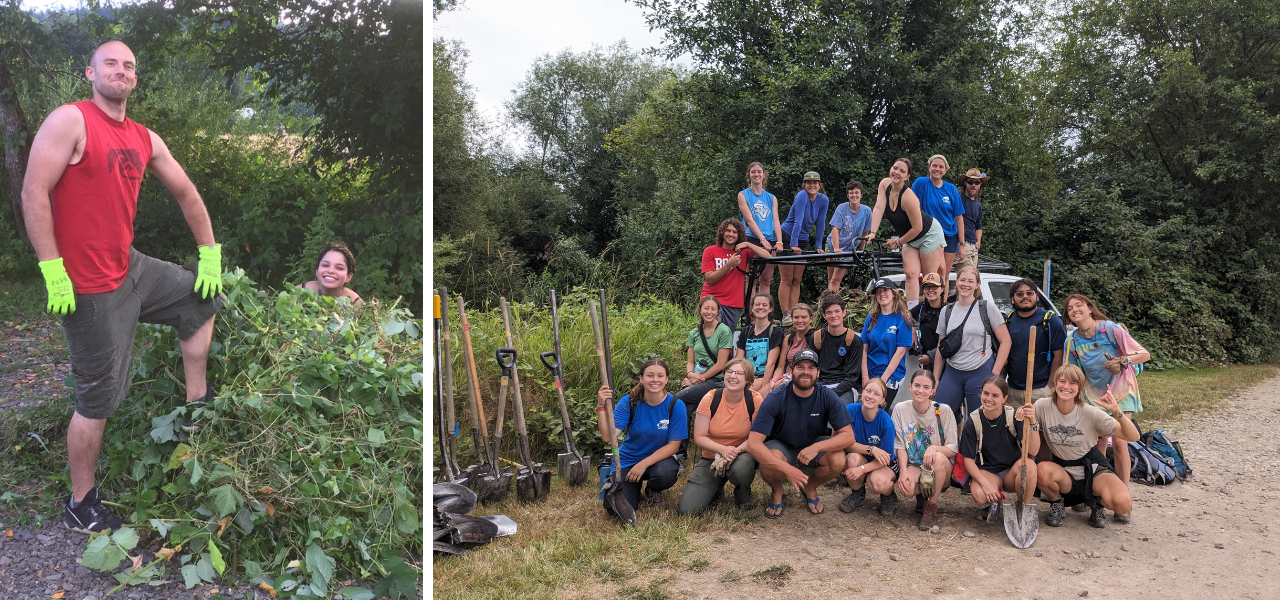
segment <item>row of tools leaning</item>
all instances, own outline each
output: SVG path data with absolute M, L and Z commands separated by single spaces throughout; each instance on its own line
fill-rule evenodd
M 504 499 L 515 479 L 517 497 L 522 502 L 536 502 L 547 497 L 553 472 L 534 462 L 530 451 L 509 309 L 505 298 L 499 298 L 507 347 L 497 349 L 494 357 L 501 374 L 494 435 L 490 436 L 463 297 L 456 297 L 467 375 L 468 396 L 476 463 L 462 468 L 456 456 L 457 425 L 452 374 L 452 362 L 447 288 L 440 288 L 433 298 L 436 388 L 438 435 L 443 468 L 434 468 L 433 502 L 434 546 L 436 552 L 456 553 L 515 532 L 516 524 L 503 515 L 476 518 L 466 515 L 477 505 Z M 592 461 L 577 450 L 564 392 L 558 310 L 555 291 L 550 294 L 554 349 L 541 353 L 541 362 L 550 372 L 557 393 L 565 450 L 557 456 L 556 474 L 575 487 L 586 482 Z M 604 497 L 624 523 L 635 523 L 635 511 L 620 493 L 619 483 L 613 475 L 621 470 L 616 431 L 612 421 L 613 410 L 610 402 L 606 410 L 614 465 L 604 474 Z M 590 302 L 589 309 L 602 379 L 613 389 L 612 364 L 605 291 L 600 289 L 600 303 Z M 513 399 L 513 418 L 518 435 L 516 462 L 499 457 L 508 395 Z M 502 462 L 516 467 L 514 472 Z

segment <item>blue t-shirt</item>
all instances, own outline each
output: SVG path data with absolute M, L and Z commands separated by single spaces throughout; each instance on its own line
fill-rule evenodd
M 829 199 L 825 194 L 819 193 L 815 200 L 810 200 L 807 192 L 801 191 L 795 197 L 787 218 L 781 226 L 782 232 L 787 239 L 786 243 L 793 239 L 797 239 L 802 241 L 810 239 L 810 229 L 817 225 L 817 235 L 813 237 L 820 240 L 825 237 L 825 225 L 828 211 Z
M 1066 333 L 1061 318 L 1056 314 L 1049 319 L 1047 340 L 1045 328 L 1040 325 L 1046 312 L 1044 308 L 1038 307 L 1031 317 L 1023 318 L 1015 311 L 1009 317 L 1006 324 L 1011 341 L 1010 351 L 1008 356 L 1009 376 L 1008 382 L 1011 388 L 1023 390 L 1025 386 L 1027 365 L 1026 364 L 1030 328 L 1034 326 L 1037 331 L 1035 364 L 1033 377 L 1034 387 L 1039 388 L 1048 385 L 1053 351 L 1063 350 L 1066 342 Z
M 973 244 L 977 243 L 976 231 L 983 229 L 983 220 L 981 204 L 977 200 L 973 200 L 962 196 L 962 202 L 964 210 L 965 236 L 965 242 Z
M 913 343 L 912 325 L 896 312 L 888 315 L 879 314 L 873 329 L 870 315 L 865 319 L 861 335 L 864 344 L 868 346 L 866 356 L 869 377 L 879 377 L 885 372 L 892 357 L 899 347 L 911 347 Z M 892 382 L 900 381 L 905 375 L 906 356 L 904 355 L 888 380 Z
M 753 219 L 767 241 L 776 242 L 775 228 L 776 218 L 773 209 L 775 200 L 774 195 L 764 190 L 758 195 L 748 188 L 739 192 L 744 196 Z M 744 237 L 749 236 L 755 237 L 744 217 L 743 221 L 744 231 Z
M 941 187 L 934 187 L 929 177 L 920 177 L 912 183 L 912 190 L 921 202 L 922 211 L 939 222 L 946 236 L 954 236 L 958 233 L 956 219 L 965 213 L 965 209 L 961 200 L 961 194 L 954 184 L 944 181 Z
M 862 402 L 847 404 L 845 408 L 850 417 L 856 442 L 861 444 L 878 447 L 894 457 L 895 426 L 889 413 L 882 408 L 878 409 L 877 415 L 872 421 L 868 422 L 862 413 Z
M 793 391 L 794 382 L 779 387 L 766 396 L 752 423 L 751 431 L 764 434 L 769 439 L 776 439 L 794 448 L 800 449 L 810 446 L 820 437 L 825 435 L 828 423 L 835 432 L 852 422 L 834 391 L 820 384 L 815 384 L 812 393 L 806 398 L 797 397 Z M 777 435 L 773 435 L 775 421 L 781 421 Z
M 635 424 L 628 429 L 630 396 L 625 394 L 614 408 L 614 420 L 616 428 L 620 430 L 627 429 L 626 437 L 620 445 L 621 468 L 628 468 L 643 460 L 671 441 L 688 439 L 688 425 L 686 409 L 683 402 L 676 401 L 670 393 L 659 406 L 651 406 L 642 400 L 635 408 Z M 672 414 L 668 423 L 669 410 Z M 667 405 L 674 402 L 673 408 Z
M 841 251 L 846 252 L 854 250 L 854 240 L 869 231 L 872 214 L 871 208 L 861 204 L 856 212 L 851 209 L 848 202 L 842 202 L 834 209 L 830 224 L 834 228 L 839 228 L 839 242 Z M 832 238 L 835 232 L 833 231 L 827 237 L 825 244 L 827 248 L 834 250 Z

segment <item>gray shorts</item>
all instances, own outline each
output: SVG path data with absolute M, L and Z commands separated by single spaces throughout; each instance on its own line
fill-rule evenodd
M 944 247 L 946 242 L 941 226 L 937 220 L 934 220 L 929 230 L 923 232 L 905 245 L 915 248 L 923 254 L 929 254 Z
M 116 409 L 128 391 L 130 360 L 138 322 L 174 326 L 181 341 L 189 338 L 219 310 L 225 300 L 223 295 L 204 301 L 194 292 L 195 274 L 177 265 L 144 255 L 130 247 L 130 262 L 126 276 L 116 290 L 95 294 L 76 294 L 76 311 L 62 317 L 62 326 L 69 345 L 72 371 L 75 377 L 76 412 L 88 419 L 107 419 Z
M 827 453 L 824 451 L 818 453 L 809 463 L 802 465 L 798 460 L 798 454 L 803 448 L 793 447 L 777 439 L 770 439 L 765 442 L 765 447 L 771 450 L 777 450 L 782 452 L 786 460 L 791 466 L 817 468 L 821 458 Z M 812 443 L 818 443 L 830 439 L 830 436 L 820 436 Z

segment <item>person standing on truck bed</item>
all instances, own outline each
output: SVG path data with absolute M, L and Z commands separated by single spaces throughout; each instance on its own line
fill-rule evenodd
M 928 176 L 917 178 L 912 185 L 912 190 L 919 199 L 923 211 L 939 223 L 945 238 L 944 257 L 937 271 L 943 281 L 944 298 L 949 295 L 949 276 L 957 253 L 963 260 L 964 252 L 959 243 L 963 240 L 965 223 L 962 217 L 965 209 L 961 201 L 960 193 L 955 185 L 943 179 L 949 169 L 949 164 L 945 156 L 939 154 L 930 157 L 927 164 Z
M 872 222 L 867 238 L 868 242 L 874 239 L 879 229 L 882 219 L 888 219 L 895 234 L 884 244 L 891 249 L 901 248 L 902 261 L 905 278 L 904 287 L 909 309 L 919 301 L 919 278 L 921 273 L 939 272 L 945 240 L 940 225 L 922 210 L 920 201 L 907 183 L 912 165 L 909 158 L 897 158 L 891 166 L 889 176 L 881 180 L 878 186 L 876 203 L 872 211 Z
M 962 203 L 964 211 L 963 218 L 964 238 L 962 242 L 961 262 L 957 264 L 957 268 L 967 265 L 978 266 L 979 252 L 982 244 L 983 230 L 983 216 L 982 207 L 978 200 L 982 195 L 988 176 L 978 169 L 968 169 L 961 183 Z

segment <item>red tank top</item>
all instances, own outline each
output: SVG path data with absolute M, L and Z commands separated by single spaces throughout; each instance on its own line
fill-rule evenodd
M 116 289 L 127 273 L 140 185 L 152 154 L 150 135 L 146 128 L 130 120 L 116 121 L 89 100 L 74 103 L 84 117 L 86 132 L 85 146 L 79 162 L 68 165 L 51 193 L 55 239 L 75 292 L 83 294 L 103 293 Z

